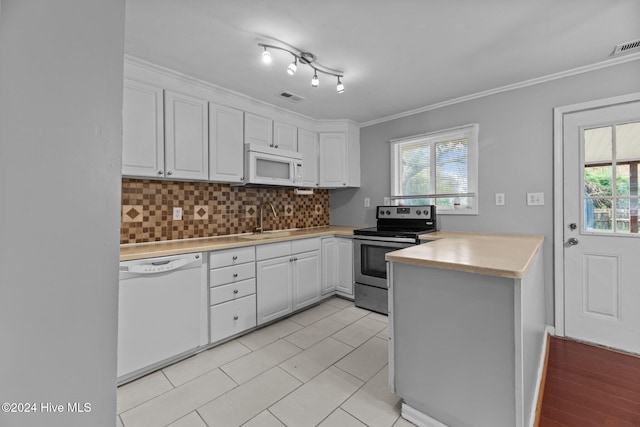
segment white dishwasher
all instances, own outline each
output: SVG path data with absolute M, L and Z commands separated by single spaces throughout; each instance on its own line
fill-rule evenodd
M 181 255 L 121 262 L 120 266 L 118 324 L 118 348 L 117 367 L 118 385 L 126 382 L 179 358 L 208 343 L 208 286 L 206 277 L 207 271 L 201 252 Z

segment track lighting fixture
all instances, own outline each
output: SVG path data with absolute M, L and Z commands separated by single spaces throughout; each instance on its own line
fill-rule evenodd
M 287 73 L 290 75 L 294 75 L 297 69 L 297 58 L 294 58 L 294 61 L 289 65 L 287 69 Z
M 272 63 L 271 62 L 271 54 L 270 54 L 265 45 L 262 55 L 262 59 L 263 63 L 268 64 Z
M 287 52 L 293 56 L 293 62 L 289 64 L 286 70 L 289 75 L 293 75 L 297 72 L 298 62 L 309 66 L 315 71 L 311 83 L 311 87 L 318 87 L 319 83 L 318 72 L 328 75 L 333 76 L 337 78 L 337 84 L 336 89 L 338 93 L 343 93 L 345 89 L 341 79 L 345 74 L 341 71 L 329 68 L 317 63 L 315 55 L 309 52 L 304 52 L 296 48 L 289 46 L 285 47 L 262 43 L 258 43 L 258 46 L 263 47 L 262 58 L 263 62 L 267 64 L 271 62 L 271 55 L 268 49 L 272 49 L 281 50 Z

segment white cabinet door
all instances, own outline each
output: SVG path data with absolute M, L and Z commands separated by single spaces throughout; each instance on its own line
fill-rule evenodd
M 256 267 L 257 293 L 257 323 L 261 324 L 280 317 L 292 312 L 293 308 L 292 295 L 292 268 L 293 256 L 286 256 L 257 262 Z
M 122 174 L 126 176 L 147 177 L 164 177 L 164 136 L 163 107 L 163 92 L 161 88 L 125 79 L 123 91 L 123 137 Z
M 243 158 L 244 154 L 243 143 L 243 112 L 229 107 L 209 103 L 209 180 L 214 181 L 231 182 L 238 183 L 243 181 Z
M 170 91 L 165 91 L 165 151 L 166 168 L 165 177 L 175 179 L 208 180 L 208 103 L 200 99 Z
M 346 136 L 344 132 L 332 132 L 330 133 L 320 133 L 319 140 L 320 187 L 327 188 L 332 188 L 345 187 L 347 184 L 347 174 L 346 167 L 347 163 Z
M 245 112 L 244 115 L 244 142 L 247 143 L 259 144 L 273 147 L 273 121 L 268 118 Z
M 306 187 L 316 187 L 319 185 L 318 166 L 318 133 L 302 129 L 298 129 L 298 152 L 303 155 L 303 176 L 301 186 Z
M 320 297 L 320 283 L 321 279 L 320 262 L 320 251 L 315 251 L 302 253 L 293 255 L 294 259 L 292 264 L 293 268 L 293 309 L 296 310 L 318 301 Z
M 323 238 L 321 243 L 322 261 L 321 291 L 323 295 L 335 291 L 337 282 L 337 268 L 336 264 L 337 254 L 337 245 L 336 238 L 332 237 L 327 238 Z
M 273 126 L 273 138 L 274 148 L 278 148 L 285 149 L 292 151 L 298 151 L 298 137 L 297 128 L 293 126 L 280 122 L 274 121 Z
M 337 286 L 336 291 L 347 296 L 353 297 L 353 247 L 353 243 L 352 239 L 342 238 L 336 238 L 337 251 L 336 252 L 336 260 Z

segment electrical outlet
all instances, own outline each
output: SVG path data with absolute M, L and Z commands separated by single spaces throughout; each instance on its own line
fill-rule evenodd
M 527 205 L 530 206 L 539 206 L 544 205 L 544 193 L 542 192 L 539 192 L 535 193 L 527 193 Z
M 180 207 L 174 207 L 173 210 L 173 220 L 182 220 L 183 212 L 182 208 Z
M 365 198 L 364 201 L 364 207 L 370 207 L 370 198 Z
M 505 194 L 503 193 L 495 193 L 495 204 L 498 206 L 504 206 L 505 204 Z

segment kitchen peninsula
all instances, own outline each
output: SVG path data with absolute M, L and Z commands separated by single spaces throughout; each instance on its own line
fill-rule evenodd
M 543 236 L 438 232 L 422 236 L 428 243 L 386 254 L 390 291 L 390 381 L 396 392 L 403 400 L 402 416 L 420 425 L 457 427 L 455 426 L 527 427 L 535 414 L 539 367 L 543 359 L 545 327 L 545 311 L 542 251 Z

